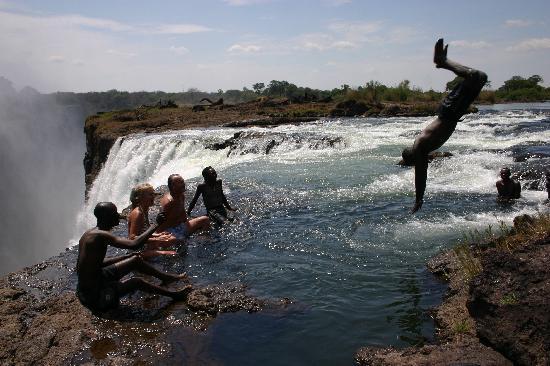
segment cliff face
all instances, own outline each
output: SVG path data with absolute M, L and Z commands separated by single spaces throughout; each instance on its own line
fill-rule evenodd
M 95 115 L 88 118 L 85 123 L 86 145 L 87 150 L 84 161 L 86 187 L 87 191 L 107 159 L 110 150 L 117 138 L 136 133 L 155 133 L 172 130 L 215 126 L 244 127 L 254 125 L 266 126 L 271 125 L 306 122 L 328 117 L 379 116 L 427 116 L 436 114 L 437 104 L 431 103 L 418 103 L 414 104 L 398 103 L 379 103 L 370 105 L 362 102 L 350 101 L 338 103 L 291 103 L 287 98 L 275 99 L 261 98 L 255 101 L 234 105 L 225 105 L 165 108 L 153 107 L 141 107 L 135 110 L 112 112 Z

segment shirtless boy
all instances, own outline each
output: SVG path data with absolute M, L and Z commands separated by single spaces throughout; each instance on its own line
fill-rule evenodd
M 521 192 L 521 186 L 519 182 L 511 178 L 511 170 L 507 167 L 503 167 L 500 171 L 500 175 L 501 179 L 496 182 L 496 186 L 498 193 L 498 198 L 507 200 L 512 199 L 516 199 L 520 198 Z
M 434 62 L 437 68 L 444 68 L 465 79 L 449 93 L 442 102 L 439 108 L 438 117 L 429 124 L 416 138 L 412 148 L 403 149 L 402 156 L 406 165 L 415 165 L 415 179 L 416 201 L 411 211 L 413 213 L 419 210 L 422 206 L 426 184 L 428 164 L 428 154 L 442 146 L 447 141 L 454 131 L 459 120 L 466 112 L 470 105 L 479 94 L 487 79 L 487 75 L 481 71 L 466 67 L 448 59 L 447 52 L 448 45 L 444 46 L 443 38 L 436 42 L 434 54 Z
M 217 172 L 210 166 L 203 169 L 202 174 L 204 179 L 204 183 L 198 185 L 195 195 L 192 200 L 186 213 L 190 215 L 200 195 L 202 195 L 204 204 L 209 218 L 220 225 L 229 220 L 227 210 L 235 211 L 236 209 L 232 208 L 228 202 L 222 188 L 222 180 L 217 178 Z
M 120 217 L 114 204 L 110 202 L 102 202 L 95 205 L 94 214 L 97 219 L 97 227 L 90 229 L 83 234 L 79 242 L 79 251 L 76 271 L 78 275 L 77 295 L 81 303 L 93 311 L 103 311 L 117 307 L 120 297 L 138 290 L 170 297 L 174 299 L 185 299 L 192 288 L 189 285 L 179 290 L 171 290 L 163 286 L 169 283 L 186 278 L 185 273 L 180 275 L 163 272 L 155 268 L 144 261 L 141 253 L 137 252 L 117 257 L 105 257 L 108 246 L 124 249 L 141 249 L 159 225 L 152 225 L 142 234 L 133 240 L 115 236 L 109 231 L 119 224 Z M 124 280 L 120 279 L 131 272 L 136 272 L 149 275 L 161 280 L 163 285 L 159 286 L 147 281 L 140 277 L 134 277 Z M 164 215 L 160 214 L 157 218 L 158 222 L 164 222 Z
M 185 183 L 183 178 L 177 174 L 171 174 L 168 179 L 168 186 L 169 192 L 162 197 L 160 202 L 161 210 L 166 216 L 166 221 L 157 227 L 157 232 L 165 231 L 170 233 L 180 240 L 183 240 L 193 233 L 200 230 L 207 230 L 211 227 L 207 216 L 202 216 L 191 219 L 188 218 L 185 208 Z

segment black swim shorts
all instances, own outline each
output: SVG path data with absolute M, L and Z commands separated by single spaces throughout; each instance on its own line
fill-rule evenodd
M 210 220 L 215 222 L 220 225 L 224 224 L 228 219 L 228 214 L 226 208 L 222 206 L 220 207 L 213 208 L 207 210 L 207 214 Z
M 101 277 L 98 281 L 98 284 L 92 288 L 83 288 L 78 285 L 76 293 L 81 303 L 92 311 L 104 311 L 118 307 L 120 299 L 117 289 L 118 289 L 118 282 L 121 277 L 117 269 L 116 265 L 111 265 L 102 268 Z
M 467 77 L 452 90 L 442 101 L 438 110 L 438 116 L 442 121 L 449 122 L 457 122 L 466 112 L 471 104 L 479 94 L 481 90 L 487 81 L 487 76 L 484 72 L 472 69 L 471 70 L 470 75 Z

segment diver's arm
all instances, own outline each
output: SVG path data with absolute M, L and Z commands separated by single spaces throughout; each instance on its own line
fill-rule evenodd
M 426 185 L 428 164 L 428 160 L 427 156 L 423 156 L 423 157 L 417 160 L 415 166 L 415 181 L 416 201 L 410 213 L 414 213 L 422 207 L 423 201 Z

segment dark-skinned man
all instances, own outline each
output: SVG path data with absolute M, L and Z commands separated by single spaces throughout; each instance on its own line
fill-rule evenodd
M 105 257 L 109 246 L 124 249 L 140 249 L 157 228 L 159 224 L 165 221 L 165 216 L 161 213 L 157 218 L 157 225 L 152 225 L 142 234 L 133 240 L 113 235 L 110 231 L 119 224 L 120 217 L 114 204 L 110 202 L 102 202 L 95 205 L 94 214 L 97 219 L 97 227 L 90 229 L 83 234 L 79 242 L 79 252 L 77 266 L 78 281 L 77 295 L 81 303 L 93 311 L 104 311 L 117 307 L 120 297 L 138 290 L 170 297 L 178 300 L 185 299 L 192 288 L 188 285 L 179 290 L 170 290 L 164 285 L 186 278 L 186 274 L 173 274 L 160 271 L 146 262 L 140 252 L 136 252 L 118 257 Z M 121 278 L 132 272 L 145 274 L 156 278 L 162 281 L 162 285 L 157 285 L 139 277 L 133 277 L 125 280 Z
M 459 120 L 466 112 L 470 105 L 479 94 L 487 79 L 487 75 L 480 71 L 462 65 L 448 59 L 447 54 L 448 45 L 444 46 L 443 38 L 436 42 L 434 53 L 434 62 L 437 68 L 448 69 L 464 79 L 443 100 L 438 111 L 438 117 L 429 124 L 416 138 L 412 147 L 403 150 L 402 157 L 406 164 L 415 166 L 415 182 L 416 200 L 411 212 L 416 212 L 422 207 L 426 184 L 428 164 L 428 154 L 442 146 L 447 141 L 454 131 Z

